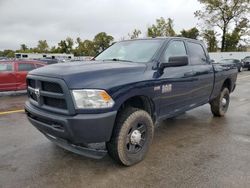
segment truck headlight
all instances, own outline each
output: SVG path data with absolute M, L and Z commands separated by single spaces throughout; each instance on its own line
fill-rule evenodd
M 84 89 L 82 90 L 72 90 L 73 100 L 74 98 L 75 107 L 78 109 L 94 109 L 111 108 L 114 104 L 114 103 L 113 99 L 109 96 L 107 92 L 103 90 L 91 89 Z

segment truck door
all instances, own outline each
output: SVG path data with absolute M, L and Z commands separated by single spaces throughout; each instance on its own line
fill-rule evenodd
M 188 109 L 192 102 L 190 99 L 192 98 L 192 91 L 194 82 L 193 81 L 193 71 L 191 65 L 187 65 L 185 66 L 173 67 L 169 67 L 165 68 L 163 73 L 160 77 L 161 81 L 161 93 L 159 102 L 160 110 L 160 116 L 164 116 L 166 115 L 180 113 Z M 160 62 L 168 62 L 169 57 L 180 56 L 187 56 L 187 52 L 185 44 L 182 40 L 173 40 L 168 42 L 167 46 L 161 57 Z
M 13 63 L 9 63 L 9 62 L 7 63 L 0 63 L 0 91 L 11 91 L 16 90 L 16 78 L 14 70 Z
M 200 43 L 196 43 L 192 41 L 187 41 L 187 45 L 188 49 L 189 59 L 193 69 L 195 81 L 194 79 L 194 87 L 193 96 L 196 98 L 192 100 L 198 105 L 200 105 L 208 102 L 212 91 L 213 90 L 214 78 L 214 72 L 212 64 L 211 64 L 204 48 Z

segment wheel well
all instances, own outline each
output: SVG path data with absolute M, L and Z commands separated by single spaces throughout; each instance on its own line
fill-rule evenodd
M 232 83 L 230 79 L 229 78 L 225 80 L 223 84 L 222 89 L 226 87 L 227 88 L 228 88 L 231 93 L 232 89 Z
M 129 106 L 132 107 L 138 108 L 144 110 L 149 113 L 149 114 L 152 118 L 154 122 L 155 120 L 155 109 L 153 101 L 148 97 L 144 96 L 135 96 L 133 97 L 132 97 L 126 100 L 121 106 L 118 111 L 119 112 L 121 111 L 125 108 Z

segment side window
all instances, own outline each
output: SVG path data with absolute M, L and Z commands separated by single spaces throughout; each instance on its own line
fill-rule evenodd
M 200 44 L 189 42 L 188 41 L 188 45 L 190 56 L 190 60 L 191 64 L 206 64 L 207 60 L 206 62 L 207 58 L 205 52 L 203 48 Z
M 19 63 L 18 66 L 18 70 L 21 71 L 30 71 L 36 68 L 34 64 L 32 63 Z
M 8 64 L 2 63 L 0 65 L 0 72 L 11 71 L 13 71 L 13 68 L 11 63 L 6 63 Z
M 183 41 L 174 41 L 170 43 L 163 55 L 162 60 L 163 62 L 167 62 L 169 61 L 169 57 L 176 56 L 186 56 L 187 54 L 185 46 Z

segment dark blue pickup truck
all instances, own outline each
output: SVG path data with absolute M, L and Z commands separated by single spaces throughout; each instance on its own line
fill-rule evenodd
M 204 45 L 201 41 L 183 38 L 151 38 L 117 42 L 89 62 L 65 63 L 47 66 L 30 72 L 27 77 L 28 93 L 29 98 L 25 105 L 26 114 L 31 123 L 48 138 L 63 148 L 88 157 L 101 158 L 108 152 L 113 159 L 126 166 L 130 166 L 143 160 L 148 150 L 154 134 L 154 128 L 161 120 L 176 116 L 196 107 L 210 103 L 212 113 L 216 116 L 224 116 L 229 106 L 230 94 L 234 90 L 237 77 L 237 67 L 232 64 L 213 64 Z

